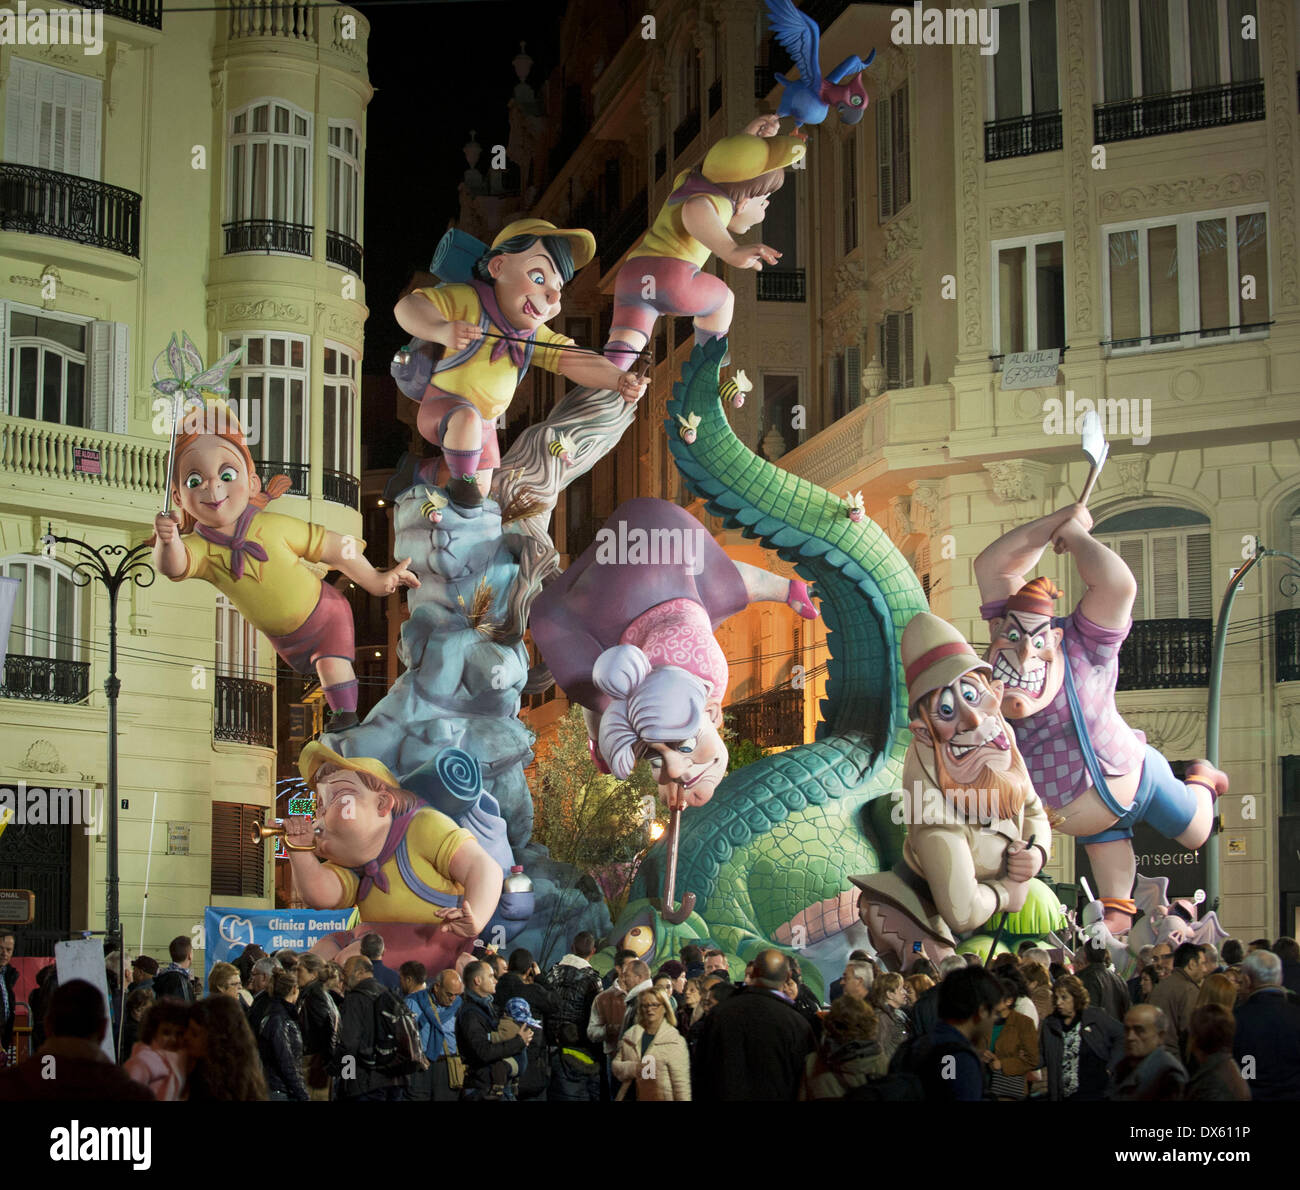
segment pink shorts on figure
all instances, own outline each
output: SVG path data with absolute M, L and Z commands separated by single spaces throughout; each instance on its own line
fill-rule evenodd
M 501 459 L 495 421 L 482 418 L 472 403 L 462 397 L 446 393 L 430 384 L 422 397 L 417 417 L 417 426 L 422 437 L 433 445 L 441 446 L 442 427 L 446 418 L 459 407 L 471 409 L 482 420 L 482 454 L 479 467 L 485 469 L 497 469 Z
M 661 314 L 695 317 L 710 315 L 720 308 L 731 291 L 721 279 L 703 271 L 692 262 L 666 257 L 634 257 L 625 262 L 616 279 L 615 304 L 611 327 L 633 329 L 650 338 L 657 318 Z M 647 279 L 653 279 L 653 298 L 644 297 Z
M 309 674 L 314 672 L 315 663 L 321 658 L 334 657 L 351 662 L 355 661 L 355 630 L 352 609 L 342 594 L 327 583 L 322 583 L 319 601 L 308 619 L 297 629 L 286 635 L 268 637 L 277 655 L 298 673 Z

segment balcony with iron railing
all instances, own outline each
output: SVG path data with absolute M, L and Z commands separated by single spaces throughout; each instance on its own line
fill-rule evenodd
M 274 746 L 273 687 L 268 683 L 237 677 L 217 675 L 214 697 L 214 736 L 216 740 L 246 744 L 269 748 Z
M 1300 681 L 1300 609 L 1284 609 L 1275 613 L 1275 680 L 1279 682 Z
M 767 692 L 757 697 L 729 705 L 725 709 L 725 715 L 731 719 L 731 725 L 738 738 L 750 740 L 761 747 L 782 747 L 804 743 L 804 695 L 802 690 L 784 688 Z
M 1109 102 L 1094 106 L 1094 142 L 1100 144 L 1261 120 L 1265 119 L 1264 84 L 1262 79 Z
M 322 468 L 322 494 L 324 499 L 354 509 L 359 509 L 360 491 L 360 484 L 357 478 L 347 473 L 327 468 Z
M 85 702 L 89 695 L 90 664 L 86 662 L 12 654 L 5 656 L 4 683 L 0 687 L 0 698 L 6 698 L 69 704 Z
M 362 276 L 363 249 L 358 242 L 339 232 L 328 230 L 326 237 L 326 259 L 328 263 L 338 265 L 359 278 Z
M 95 0 L 72 0 L 76 6 L 94 11 L 101 10 L 108 17 L 115 17 L 141 26 L 161 30 L 163 7 L 161 0 Z
M 256 460 L 258 473 L 264 489 L 272 477 L 279 475 L 286 475 L 291 479 L 291 485 L 285 495 L 310 496 L 310 468 L 308 464 L 281 460 Z
M 1191 688 L 1202 688 L 1208 686 L 1211 653 L 1212 621 L 1208 619 L 1154 619 L 1134 621 L 1130 632 L 1121 647 L 1117 687 L 1119 691 Z
M 223 224 L 225 239 L 225 255 L 261 252 L 268 253 L 276 252 L 311 257 L 313 228 L 309 225 L 274 219 L 248 219 Z
M 1062 112 L 1058 111 L 1019 116 L 985 123 L 985 161 L 989 162 L 1062 149 Z
M 133 192 L 101 181 L 32 166 L 0 163 L 0 229 L 54 237 L 139 258 L 141 196 Z
M 765 268 L 756 275 L 756 296 L 759 301 L 794 302 L 803 302 L 807 300 L 805 269 L 770 270 Z

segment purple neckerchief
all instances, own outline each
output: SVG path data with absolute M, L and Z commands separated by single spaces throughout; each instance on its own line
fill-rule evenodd
M 196 525 L 198 534 L 205 540 L 213 544 L 230 550 L 230 573 L 236 581 L 243 576 L 245 556 L 263 563 L 269 558 L 266 549 L 259 543 L 247 540 L 247 533 L 257 509 L 250 503 L 237 520 L 233 534 L 228 536 L 200 523 Z
M 671 193 L 667 200 L 667 205 L 674 205 L 686 201 L 691 198 L 702 195 L 714 196 L 723 198 L 734 205 L 734 200 L 720 188 L 706 179 L 697 171 L 693 170 L 684 182 Z
M 493 363 L 508 352 L 511 360 L 516 368 L 524 368 L 527 359 L 526 352 L 527 341 L 535 339 L 536 330 L 526 334 L 511 326 L 501 311 L 492 287 L 478 280 L 471 280 L 471 284 L 478 294 L 484 311 L 497 331 L 508 337 L 498 339 L 491 351 L 489 359 Z
M 381 869 L 396 853 L 414 816 L 418 811 L 418 807 L 394 818 L 385 844 L 378 857 L 366 863 L 363 867 L 350 869 L 361 879 L 356 898 L 357 903 L 363 900 L 369 893 L 373 887 L 386 894 L 391 890 L 388 879 Z

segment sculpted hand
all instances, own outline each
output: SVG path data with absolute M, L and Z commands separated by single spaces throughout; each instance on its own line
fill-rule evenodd
M 164 545 L 168 544 L 175 539 L 179 530 L 179 516 L 175 511 L 168 513 L 158 513 L 154 519 L 154 529 L 158 541 Z
M 738 268 L 762 271 L 763 263 L 776 264 L 782 255 L 779 251 L 762 244 L 739 245 L 726 257 L 726 263 Z
M 743 131 L 748 134 L 768 138 L 778 134 L 780 126 L 779 116 L 769 114 L 755 119 L 749 123 Z
M 384 596 L 394 593 L 401 587 L 418 588 L 421 584 L 417 576 L 407 569 L 412 559 L 408 557 L 389 570 L 376 570 L 376 578 L 370 589 L 371 595 Z
M 481 339 L 483 335 L 483 330 L 478 324 L 464 321 L 452 321 L 447 328 L 447 346 L 454 351 L 462 350 L 472 342 Z
M 1036 875 L 1042 865 L 1042 857 L 1037 848 L 1029 847 L 1022 841 L 1016 841 L 1009 846 L 1006 853 L 1007 880 L 1023 884 Z
M 314 841 L 314 820 L 311 815 L 293 815 L 285 818 L 286 833 L 285 837 L 286 843 L 291 843 L 299 845 L 311 845 Z
M 472 908 L 467 900 L 459 907 L 453 907 L 445 909 L 440 916 L 439 933 L 451 933 L 463 938 L 476 938 L 480 929 L 474 918 Z
M 640 378 L 629 372 L 625 372 L 620 377 L 618 383 L 618 391 L 625 401 L 631 402 L 639 399 L 645 392 L 648 385 L 648 378 Z

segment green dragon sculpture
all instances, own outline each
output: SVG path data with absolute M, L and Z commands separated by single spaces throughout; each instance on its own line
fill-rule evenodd
M 912 568 L 878 525 L 868 519 L 850 520 L 843 500 L 755 455 L 731 432 L 719 395 L 719 366 L 727 341 L 696 346 L 668 405 L 669 446 L 690 491 L 706 500 L 708 511 L 776 553 L 815 586 L 827 628 L 828 678 L 815 741 L 750 763 L 721 782 L 712 801 L 682 815 L 676 888 L 696 894 L 696 911 L 680 926 L 661 918 L 655 899 L 662 886 L 666 853 L 662 843 L 647 855 L 612 937 L 620 941 L 633 931 L 648 962 L 675 956 L 685 941 L 709 939 L 742 962 L 770 945 L 801 955 L 807 983 L 820 993 L 824 978 L 836 977 L 853 947 L 867 943 L 850 877 L 890 867 L 900 856 L 905 829 L 890 817 L 909 737 L 906 691 L 897 642 L 911 617 L 929 606 Z M 1030 904 L 1004 939 L 1063 925 L 1055 898 L 1042 885 Z M 695 425 L 695 439 L 689 445 L 677 432 L 678 415 Z M 975 937 L 963 949 L 981 945 Z

